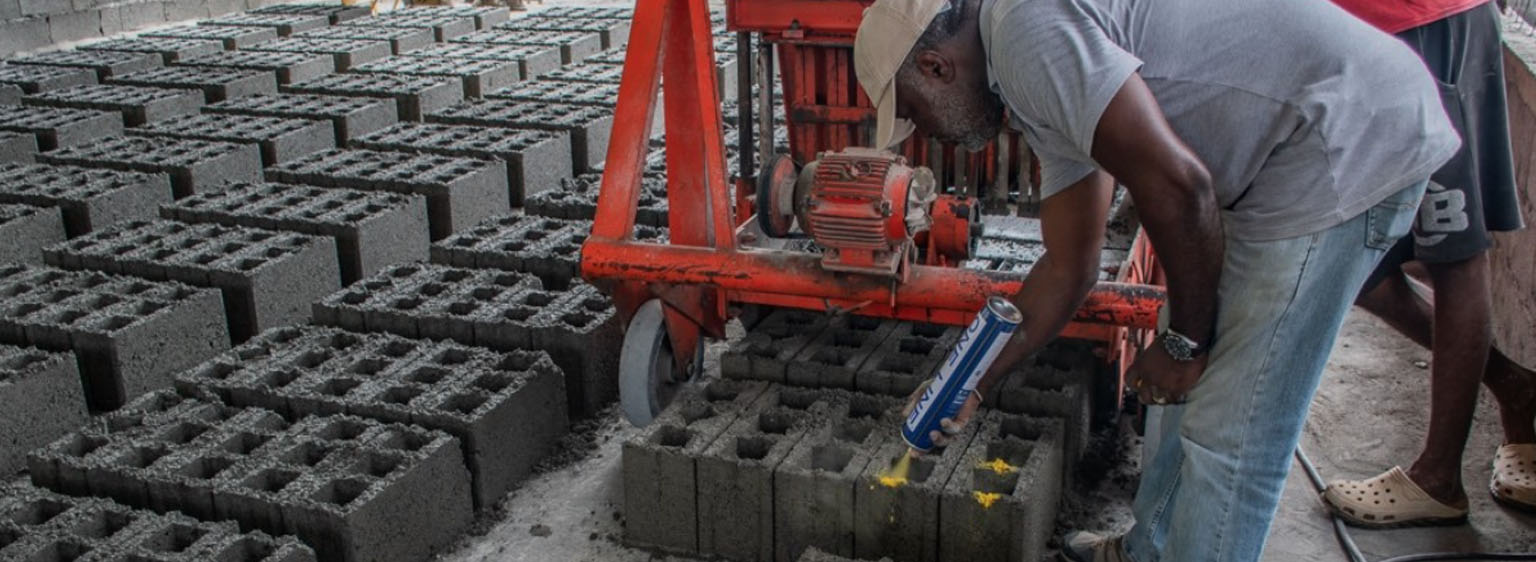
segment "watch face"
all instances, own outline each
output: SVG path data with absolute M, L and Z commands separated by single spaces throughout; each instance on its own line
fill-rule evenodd
M 1192 359 L 1193 351 L 1188 342 L 1182 338 L 1172 334 L 1164 333 L 1162 339 L 1166 351 L 1176 360 L 1185 361 Z

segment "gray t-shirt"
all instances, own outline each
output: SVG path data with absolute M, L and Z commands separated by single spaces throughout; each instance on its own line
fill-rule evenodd
M 1435 81 L 1410 48 L 1323 0 L 984 0 L 979 25 L 989 64 L 989 79 L 1042 163 L 1042 194 L 1050 197 L 1098 168 L 1090 156 L 1096 124 L 1111 99 L 1133 72 L 1140 71 L 1174 130 L 1204 162 L 1211 173 L 1228 236 L 1248 240 L 1274 240 L 1312 233 L 1340 224 L 1414 182 L 1424 180 L 1456 151 L 1460 141 L 1444 112 Z

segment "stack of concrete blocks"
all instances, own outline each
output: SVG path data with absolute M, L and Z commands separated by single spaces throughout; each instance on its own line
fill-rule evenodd
M 329 26 L 331 22 L 329 17 L 322 15 L 290 14 L 261 14 L 249 13 L 219 17 L 199 22 L 200 25 L 235 26 L 265 28 L 273 29 L 279 36 L 286 37 L 295 33 Z
M 394 100 L 368 98 L 287 93 L 279 95 L 258 95 L 239 98 L 206 106 L 203 111 L 210 113 L 320 120 L 330 121 L 334 126 L 334 137 L 338 146 L 344 145 L 354 138 L 385 128 L 398 122 L 398 111 Z
M 393 55 L 389 41 L 380 40 L 352 39 L 327 39 L 303 37 L 292 37 L 273 41 L 257 45 L 247 50 L 254 52 L 282 52 L 325 55 L 332 57 L 334 72 L 346 72 L 355 66 L 383 59 Z
M 476 32 L 452 39 L 453 43 L 480 44 L 536 45 L 559 47 L 561 54 L 561 63 L 567 65 L 578 64 L 603 50 L 601 38 L 597 33 L 561 31 L 533 31 L 518 29 L 508 29 L 503 27 L 514 22 L 501 24 L 490 30 Z
M 527 195 L 557 187 L 560 180 L 572 176 L 569 135 L 552 131 L 507 129 L 430 123 L 402 123 L 392 127 L 355 138 L 348 143 L 351 147 L 382 151 L 420 152 L 505 162 L 508 175 L 508 198 L 511 206 L 520 207 Z
M 347 73 L 330 75 L 302 83 L 282 86 L 283 93 L 318 94 L 391 99 L 397 103 L 398 119 L 406 121 L 422 121 L 427 114 L 447 108 L 464 100 L 463 81 L 450 78 L 387 74 L 367 74 Z
M 330 27 L 294 34 L 293 39 L 334 39 L 384 41 L 390 44 L 392 54 L 397 55 L 403 54 L 432 45 L 436 41 L 432 29 L 417 28 L 350 26 L 339 25 Z
M 141 37 L 156 37 L 213 40 L 221 41 L 227 50 L 240 50 L 267 41 L 278 39 L 275 29 L 264 27 L 229 26 L 189 25 L 143 33 Z
M 270 181 L 419 195 L 426 197 L 432 239 L 437 240 L 509 209 L 506 165 L 503 161 L 450 157 L 431 154 L 411 154 L 355 150 L 331 150 L 281 163 L 267 169 L 266 176 Z
M 53 66 L 86 69 L 96 73 L 98 81 L 103 82 L 111 78 L 160 67 L 164 64 L 162 57 L 150 53 L 107 51 L 66 51 L 51 52 L 6 60 L 7 64 Z
M 451 343 L 409 339 L 383 334 L 360 334 L 322 327 L 292 327 L 270 331 L 179 376 L 177 385 L 184 389 L 208 389 L 232 405 L 270 409 L 293 419 L 314 415 L 346 414 L 390 423 L 413 424 L 454 435 L 462 446 L 464 462 L 471 475 L 474 501 L 478 509 L 489 508 L 526 478 L 567 430 L 566 398 L 564 376 L 543 351 L 498 352 Z
M 218 292 L 173 282 L 153 282 L 92 272 L 74 272 L 45 267 L 12 264 L 0 267 L 0 294 L 5 296 L 0 308 L 0 342 L 59 351 L 72 351 L 77 359 L 89 407 L 96 411 L 113 410 L 134 396 L 169 386 L 172 375 L 230 347 L 230 341 Z
M 436 42 L 444 42 L 474 32 L 476 28 L 475 17 L 444 15 L 416 15 L 414 10 L 406 10 L 396 13 L 384 14 L 354 19 L 339 24 L 340 27 L 388 27 L 426 29 L 431 31 Z
M 222 41 L 206 39 L 193 39 L 137 37 L 102 41 L 80 46 L 82 51 L 119 51 L 157 54 L 161 56 L 163 65 L 170 65 L 178 60 L 221 52 L 225 49 Z
M 548 103 L 595 107 L 611 110 L 615 107 L 618 97 L 618 83 L 578 82 L 556 82 L 540 80 L 534 80 L 486 95 L 490 98 L 522 102 Z
M 0 410 L 0 476 L 9 476 L 24 467 L 26 453 L 58 438 L 86 421 L 88 414 L 75 357 L 69 352 L 49 352 L 33 348 L 18 347 L 0 344 L 0 400 L 7 406 Z
M 40 207 L 57 207 L 62 213 L 65 234 L 69 237 L 77 237 L 119 221 L 152 218 L 159 205 L 171 200 L 170 178 L 162 173 L 146 173 L 65 166 L 10 164 L 0 164 L 0 203 L 29 205 Z
M 966 448 L 957 468 L 945 486 L 940 501 L 939 560 L 1018 562 L 1042 560 L 1048 551 L 1046 545 L 1053 533 L 1062 490 L 1063 440 L 1060 420 L 1011 415 L 993 411 L 978 413 L 971 423 L 978 426 L 975 437 Z
M 71 165 L 150 173 L 164 173 L 170 177 L 174 196 L 180 198 L 196 193 L 223 190 L 228 183 L 261 181 L 261 155 L 257 145 L 186 139 L 153 138 L 136 136 L 111 137 L 89 145 L 64 148 L 42 154 L 38 158 L 48 164 Z
M 536 15 L 510 21 L 504 24 L 498 25 L 497 29 L 517 31 L 521 30 L 594 33 L 600 37 L 602 50 L 619 49 L 627 45 L 632 21 L 626 19 L 608 18 L 552 17 Z
M 624 69 L 622 64 L 596 62 L 589 60 L 581 64 L 569 66 L 546 74 L 540 77 L 540 80 L 555 82 L 569 83 L 573 82 L 582 83 L 618 84 L 622 78 Z
M 494 6 L 466 6 L 414 6 L 408 11 L 387 12 L 383 15 L 390 16 L 409 15 L 420 16 L 471 17 L 475 20 L 476 29 L 485 29 L 510 20 L 510 10 L 504 7 Z
M 44 258 L 49 264 L 68 269 L 80 269 L 135 276 L 156 281 L 167 280 L 222 290 L 230 336 L 238 343 L 267 328 L 303 323 L 309 318 L 310 303 L 340 288 L 340 276 L 334 240 L 323 237 L 215 224 L 188 224 L 164 220 L 122 222 L 44 250 Z
M 544 216 L 576 220 L 594 220 L 603 177 L 600 172 L 585 174 L 573 178 L 560 180 L 559 188 L 537 193 L 527 198 L 524 205 L 528 213 Z M 636 206 L 636 224 L 657 228 L 667 228 L 669 224 L 669 204 L 665 192 L 665 179 L 645 175 L 641 179 L 641 188 Z
M 457 438 L 413 425 L 384 423 L 348 415 L 316 415 L 290 422 L 271 410 L 230 406 L 211 394 L 167 390 L 149 394 L 101 420 L 32 453 L 28 463 L 34 483 L 68 494 L 107 497 L 132 506 L 164 511 L 176 510 L 204 520 L 237 522 L 243 528 L 295 535 L 316 551 L 319 559 L 348 562 L 424 560 L 453 541 L 472 519 L 471 485 Z
M 592 228 L 591 221 L 567 220 L 527 215 L 508 215 L 488 220 L 433 245 L 431 255 L 432 262 L 457 267 L 498 269 L 528 273 L 539 277 L 545 288 L 552 290 L 567 290 L 573 281 L 580 279 L 580 251 Z M 666 230 L 637 225 L 635 240 L 655 242 L 666 240 Z
M 560 68 L 562 64 L 561 55 L 558 47 L 546 45 L 479 43 L 449 43 L 407 53 L 408 56 L 435 59 L 479 59 L 518 64 L 520 80 L 531 80 Z M 489 93 L 482 93 L 481 97 L 491 97 Z
M 63 217 L 58 209 L 20 204 L 10 204 L 0 203 L 0 238 L 7 241 L 0 249 L 0 263 L 19 263 L 42 264 L 43 248 L 64 240 L 65 236 Z
M 884 342 L 900 327 L 899 322 L 872 317 L 853 315 L 845 315 L 831 318 L 826 329 L 809 341 L 805 347 L 788 362 L 784 381 L 791 385 L 852 390 L 856 387 L 856 379 L 864 370 L 866 364 L 879 361 Z
M 716 379 L 698 387 L 684 388 L 669 407 L 638 434 L 623 443 L 622 461 L 625 520 L 625 543 L 684 555 L 700 552 L 699 532 L 701 491 L 698 478 L 698 459 L 745 413 L 751 410 L 767 388 L 767 383 Z
M 105 137 L 121 135 L 124 127 L 122 115 L 116 112 L 82 109 L 16 105 L 12 106 L 0 106 L 0 131 L 31 134 L 38 150 L 47 151 L 62 147 L 74 146 Z
M 811 342 L 817 339 L 830 323 L 831 317 L 822 313 L 806 310 L 785 308 L 774 310 L 749 330 L 745 337 L 733 344 L 721 355 L 720 364 L 722 376 L 734 379 L 759 380 L 778 383 L 786 382 L 788 367 Z
M 291 536 L 274 537 L 261 532 L 244 532 L 233 522 L 203 522 L 178 513 L 159 513 L 146 509 L 138 509 L 104 499 L 63 495 L 23 483 L 0 485 L 0 513 L 6 516 L 0 523 L 0 560 L 122 560 L 176 562 L 197 562 L 215 560 L 222 562 L 315 562 L 315 552 Z
M 1062 419 L 1066 455 L 1064 461 L 1066 479 L 1071 485 L 1076 466 L 1086 453 L 1094 425 L 1094 384 L 1109 373 L 1108 367 L 1094 355 L 1091 344 L 1085 342 L 1059 341 L 1044 349 L 1009 375 L 993 392 L 998 395 L 994 407 L 1005 412 Z
M 121 121 L 125 126 L 131 127 L 176 116 L 196 113 L 203 104 L 205 97 L 201 92 L 170 88 L 143 87 L 114 84 L 77 86 L 27 95 L 22 98 L 24 105 L 68 108 L 115 112 L 121 115 Z
M 371 15 L 371 9 L 367 6 L 325 2 L 297 2 L 267 6 L 249 10 L 250 14 L 301 15 L 316 15 L 325 16 L 331 25 Z
M 32 134 L 10 131 L 0 131 L 0 162 L 30 163 L 35 161 L 35 156 L 38 151 L 37 140 Z
M 285 85 L 308 81 L 335 72 L 335 57 L 319 53 L 255 50 L 223 52 L 185 59 L 176 64 L 181 65 L 274 73 L 277 84 Z
M 540 350 L 547 352 L 566 375 L 567 404 L 572 416 L 593 416 L 617 396 L 617 353 L 622 337 L 616 311 L 608 298 L 591 285 L 575 284 L 563 291 L 546 290 L 536 276 L 496 270 L 461 269 L 423 263 L 392 266 L 314 304 L 314 323 L 357 331 L 386 332 L 402 336 L 449 340 L 503 351 Z
M 422 196 L 278 184 L 235 184 L 224 191 L 190 196 L 161 207 L 160 214 L 165 218 L 188 223 L 214 223 L 227 226 L 256 228 L 334 238 L 342 283 L 346 285 L 376 273 L 387 265 L 425 260 L 429 247 L 426 202 Z
M 187 66 L 183 65 L 160 68 L 113 78 L 110 82 L 114 84 L 196 90 L 203 92 L 206 103 L 215 103 L 244 96 L 277 92 L 277 73 L 269 70 L 254 70 L 214 66 Z M 209 57 L 223 57 L 227 52 L 195 58 L 191 60 L 216 60 Z
M 573 170 L 579 173 L 600 169 L 606 158 L 610 135 L 613 124 L 613 113 L 605 109 L 587 106 L 529 103 L 490 99 L 469 102 L 427 113 L 426 120 L 432 122 L 523 129 L 545 130 L 567 132 L 570 137 Z
M 361 73 L 417 76 L 431 78 L 447 78 L 461 81 L 464 95 L 470 98 L 480 98 L 491 92 L 505 88 L 521 80 L 521 68 L 518 62 L 480 58 L 431 58 L 410 56 L 389 58 L 356 66 L 350 70 Z
M 87 69 L 65 67 L 32 65 L 16 65 L 0 63 L 0 84 L 10 85 L 21 89 L 24 93 L 33 94 L 78 86 L 98 84 L 96 72 Z
M 173 118 L 130 129 L 128 133 L 136 136 L 159 137 L 251 144 L 259 146 L 262 165 L 270 165 L 335 147 L 335 130 L 331 124 L 323 121 L 213 113 L 207 113 Z

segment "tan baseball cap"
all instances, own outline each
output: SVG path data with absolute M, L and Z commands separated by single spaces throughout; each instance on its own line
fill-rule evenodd
M 854 62 L 857 79 L 878 112 L 874 148 L 888 148 L 910 136 L 915 127 L 908 119 L 897 119 L 895 77 L 910 52 L 936 15 L 949 8 L 949 0 L 878 0 L 865 10 L 854 41 Z

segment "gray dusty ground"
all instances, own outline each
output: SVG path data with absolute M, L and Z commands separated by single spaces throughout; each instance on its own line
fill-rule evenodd
M 1427 370 L 1415 365 L 1428 355 L 1362 312 L 1350 317 L 1312 410 L 1303 444 L 1326 478 L 1369 476 L 1396 463 L 1407 464 L 1417 452 L 1426 418 Z M 507 499 L 502 520 L 483 522 L 483 535 L 467 539 L 459 548 L 441 558 L 447 561 L 604 561 L 685 560 L 622 547 L 623 517 L 620 484 L 620 442 L 635 432 L 611 413 L 589 433 L 596 449 L 584 459 L 536 478 Z M 1456 528 L 1353 532 L 1370 560 L 1425 550 L 1536 550 L 1536 518 L 1515 514 L 1492 503 L 1485 490 L 1491 456 L 1501 439 L 1493 407 L 1485 396 L 1468 450 L 1465 475 L 1473 508 L 1471 525 Z M 1129 504 L 1139 469 L 1136 462 L 1138 439 L 1131 435 L 1104 446 L 1097 486 L 1074 492 L 1058 526 L 1122 530 L 1130 525 Z M 1326 515 L 1299 468 L 1292 473 L 1264 561 L 1343 561 Z

